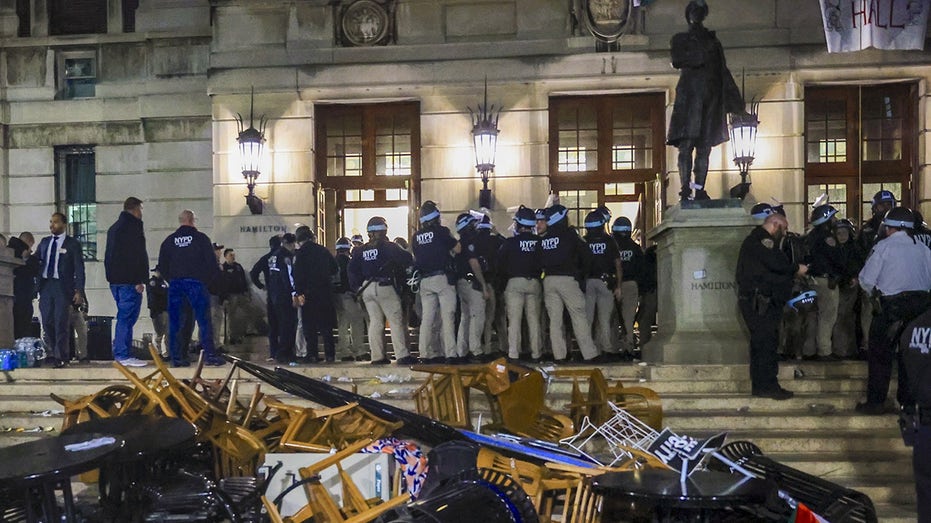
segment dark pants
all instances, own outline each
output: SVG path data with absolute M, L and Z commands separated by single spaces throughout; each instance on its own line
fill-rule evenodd
M 873 317 L 870 328 L 869 335 L 867 402 L 873 404 L 883 404 L 886 400 L 891 377 L 893 360 L 896 359 L 898 364 L 898 381 L 897 400 L 900 406 L 913 406 L 914 402 L 908 385 L 906 369 L 901 360 L 901 352 L 897 350 L 899 338 L 905 326 L 929 308 L 929 295 L 925 291 L 916 293 L 906 293 L 889 298 L 881 298 L 882 311 Z
M 271 358 L 276 358 L 277 353 L 280 346 L 279 333 L 279 326 L 275 304 L 270 301 L 266 301 L 266 307 L 268 330 L 269 350 Z
M 918 523 L 931 523 L 931 424 L 922 424 L 918 428 L 913 449 L 913 467 L 917 498 L 917 507 Z
M 19 339 L 25 337 L 30 337 L 32 334 L 32 319 L 34 312 L 32 300 L 29 301 L 19 302 L 14 301 L 13 308 L 13 323 L 14 339 Z
M 168 294 L 169 332 L 168 331 L 170 357 L 174 365 L 180 365 L 187 362 L 187 355 L 181 345 L 181 336 L 179 336 L 183 322 L 183 312 L 185 303 L 189 304 L 200 330 L 200 343 L 208 357 L 215 355 L 215 351 L 210 312 L 210 301 L 209 294 L 204 284 L 198 280 L 192 279 L 177 279 L 170 282 Z
M 335 312 L 332 302 L 332 296 L 321 296 L 301 307 L 301 315 L 304 336 L 307 343 L 307 357 L 312 360 L 317 359 L 318 355 L 317 349 L 318 333 L 323 340 L 325 358 L 330 361 L 335 360 L 335 339 L 333 335 L 333 329 L 336 325 L 335 318 Z
M 293 361 L 295 356 L 295 343 L 297 331 L 297 311 L 290 302 L 273 305 L 274 311 L 278 344 L 273 356 L 278 361 L 283 363 Z
M 694 145 L 692 140 L 681 140 L 678 147 L 678 163 L 681 185 L 680 195 L 687 196 L 691 194 L 691 188 L 690 183 L 694 167 L 694 184 L 704 190 L 705 183 L 709 167 L 709 161 L 710 153 L 712 148 L 707 146 L 698 146 Z M 695 152 L 693 161 L 693 152 Z
M 750 373 L 752 392 L 756 393 L 769 392 L 779 388 L 777 377 L 778 371 L 778 330 L 781 317 L 781 312 L 779 308 L 771 305 L 765 313 L 761 315 L 754 310 L 751 298 L 740 298 L 738 301 L 740 310 L 750 334 Z
M 49 357 L 55 360 L 66 362 L 70 360 L 70 340 L 71 334 L 70 317 L 73 295 L 67 296 L 59 279 L 46 279 L 43 284 L 40 294 L 39 306 L 45 340 L 49 349 Z

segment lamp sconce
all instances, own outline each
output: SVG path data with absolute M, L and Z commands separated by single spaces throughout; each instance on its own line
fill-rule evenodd
M 472 121 L 472 134 L 476 163 L 476 169 L 480 174 L 482 182 L 482 188 L 479 195 L 479 207 L 491 209 L 491 191 L 488 187 L 488 180 L 495 167 L 495 159 L 497 139 L 499 132 L 497 125 L 501 107 L 488 106 L 487 85 L 487 76 L 484 85 L 484 102 L 475 109 L 468 108 Z
M 754 161 L 758 127 L 760 122 L 758 116 L 760 102 L 754 98 L 750 102 L 745 113 L 741 114 L 728 114 L 728 128 L 734 154 L 733 161 L 740 171 L 741 182 L 730 189 L 730 197 L 742 199 L 748 194 L 751 183 L 749 179 L 749 169 Z M 743 97 L 745 92 L 745 77 L 742 70 L 741 96 Z
M 247 183 L 248 193 L 245 197 L 248 208 L 253 215 L 262 215 L 264 207 L 264 201 L 255 194 L 254 190 L 260 173 L 260 164 L 265 142 L 265 129 L 268 122 L 264 116 L 260 117 L 258 130 L 254 125 L 254 86 L 250 94 L 250 112 L 249 127 L 245 129 L 243 117 L 237 113 L 238 133 L 237 141 L 239 145 L 242 170 L 242 174 Z

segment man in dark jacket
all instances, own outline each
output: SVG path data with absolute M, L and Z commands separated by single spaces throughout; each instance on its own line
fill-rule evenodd
M 267 262 L 269 272 L 266 282 L 268 299 L 275 311 L 274 316 L 276 322 L 277 342 L 269 357 L 282 364 L 289 364 L 293 362 L 295 357 L 295 346 L 297 327 L 297 310 L 293 299 L 296 295 L 293 284 L 293 261 L 296 239 L 294 234 L 286 233 L 282 237 L 280 246 L 268 257 Z
M 143 206 L 141 199 L 130 197 L 124 201 L 123 210 L 118 219 L 108 230 L 104 262 L 106 278 L 110 285 L 110 289 L 117 306 L 116 323 L 112 348 L 114 360 L 128 366 L 146 366 L 145 362 L 131 357 L 130 349 L 133 338 L 133 328 L 139 316 L 143 293 L 148 280 L 149 266 L 143 223 L 141 219 Z
M 190 305 L 200 330 L 200 341 L 205 353 L 205 364 L 212 366 L 224 365 L 225 360 L 215 354 L 215 349 L 210 311 L 210 300 L 207 287 L 219 274 L 219 268 L 209 237 L 195 228 L 196 215 L 190 210 L 183 210 L 179 216 L 180 227 L 163 241 L 160 248 L 158 264 L 164 277 L 169 283 L 168 301 L 169 323 L 169 350 L 173 365 L 177 367 L 188 366 L 187 355 L 182 349 L 179 334 L 182 324 L 182 314 L 185 302 Z
M 266 308 L 268 329 L 269 349 L 269 360 L 273 360 L 279 346 L 279 341 L 278 322 L 276 316 L 276 310 L 270 294 L 267 289 L 268 284 L 270 283 L 269 260 L 281 246 L 282 242 L 282 238 L 278 234 L 269 238 L 269 252 L 262 256 L 254 265 L 250 271 L 250 278 L 253 284 L 260 290 L 266 290 Z
M 17 237 L 12 237 L 6 246 L 13 249 L 15 257 L 24 261 L 25 265 L 13 269 L 13 293 L 14 297 L 13 310 L 13 321 L 14 339 L 31 336 L 33 313 L 34 315 L 33 303 L 36 293 L 36 279 L 39 275 L 40 259 L 31 251 L 35 243 L 33 234 L 25 231 Z
M 295 301 L 301 308 L 301 317 L 304 334 L 307 344 L 307 359 L 311 362 L 317 362 L 317 334 L 322 335 L 326 362 L 330 363 L 335 361 L 335 342 L 332 329 L 336 326 L 336 315 L 333 301 L 332 288 L 334 276 L 338 275 L 338 267 L 335 259 L 327 249 L 315 242 L 315 238 L 309 227 L 303 226 L 296 229 L 296 239 L 299 247 L 295 253 L 293 272 L 294 289 L 296 294 Z
M 226 248 L 223 253 L 224 262 L 221 267 L 224 276 L 226 296 L 222 303 L 227 326 L 228 342 L 232 344 L 240 343 L 244 337 L 248 323 L 249 290 L 244 268 L 236 260 L 235 251 L 231 248 Z

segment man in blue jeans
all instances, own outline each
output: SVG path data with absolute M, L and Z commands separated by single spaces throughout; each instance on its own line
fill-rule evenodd
M 190 210 L 183 210 L 179 216 L 180 227 L 163 241 L 160 248 L 158 264 L 164 278 L 169 282 L 168 295 L 168 306 L 169 324 L 168 337 L 169 351 L 173 366 L 179 367 L 189 366 L 186 351 L 182 350 L 179 335 L 183 320 L 182 316 L 185 302 L 189 304 L 199 327 L 201 344 L 205 353 L 204 363 L 209 366 L 219 366 L 225 363 L 223 357 L 216 356 L 210 310 L 210 298 L 207 287 L 220 273 L 210 238 L 195 228 L 196 215 Z
M 146 362 L 132 357 L 130 350 L 133 338 L 133 328 L 139 316 L 145 285 L 148 279 L 148 267 L 149 263 L 142 219 L 143 201 L 134 197 L 129 197 L 124 201 L 123 210 L 118 219 L 108 230 L 104 262 L 107 281 L 117 306 L 116 323 L 112 348 L 114 360 L 126 366 L 139 367 L 146 366 Z

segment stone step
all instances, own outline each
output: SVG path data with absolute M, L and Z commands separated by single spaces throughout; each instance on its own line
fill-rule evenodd
M 870 430 L 815 429 L 783 430 L 757 430 L 751 431 L 741 430 L 729 431 L 727 441 L 750 441 L 760 448 L 765 455 L 773 453 L 811 453 L 818 455 L 825 453 L 892 453 L 896 455 L 911 456 L 911 449 L 904 446 L 898 429 L 892 425 L 885 423 Z M 704 430 L 698 430 L 687 434 L 696 437 L 709 437 L 714 433 Z
M 833 481 L 863 493 L 869 497 L 874 504 L 915 505 L 916 499 L 915 484 L 910 477 L 904 479 L 899 475 L 887 476 L 877 475 L 869 480 L 858 478 L 832 478 Z
M 644 364 L 648 378 L 652 381 L 675 380 L 696 380 L 707 381 L 730 380 L 749 380 L 749 370 L 748 365 L 662 365 Z M 866 362 L 858 361 L 812 362 L 782 362 L 779 367 L 779 379 L 792 379 L 798 369 L 804 377 L 856 377 L 865 378 L 867 374 Z
M 636 384 L 650 388 L 657 392 L 661 397 L 668 394 L 710 394 L 737 393 L 750 395 L 751 385 L 749 379 L 745 380 L 730 380 L 708 381 L 682 380 L 644 381 Z M 866 388 L 866 379 L 835 377 L 817 378 L 785 379 L 780 382 L 783 387 L 797 393 L 850 393 L 865 394 Z M 894 384 L 890 389 L 891 394 L 895 389 Z
M 882 452 L 856 453 L 845 453 L 841 452 L 813 454 L 812 453 L 767 453 L 766 456 L 778 462 L 814 476 L 847 486 L 843 481 L 854 479 L 860 482 L 873 482 L 874 477 L 894 477 L 902 481 L 912 481 L 910 453 Z
M 877 516 L 878 521 L 885 523 L 915 523 L 917 516 L 917 507 L 914 503 L 904 504 L 876 503 L 874 500 L 874 506 Z
M 699 412 L 674 412 L 664 416 L 664 424 L 668 425 L 673 431 L 687 433 L 698 430 L 737 431 L 783 430 L 852 429 L 870 430 L 878 426 L 892 426 L 896 423 L 894 415 L 874 416 L 857 415 L 847 412 L 823 415 L 813 414 L 809 411 L 789 410 L 773 413 L 721 411 L 708 410 Z
M 857 393 L 798 393 L 791 399 L 777 402 L 770 399 L 754 397 L 748 394 L 713 393 L 701 394 L 669 393 L 661 396 L 664 413 L 691 412 L 703 410 L 725 410 L 730 409 L 743 412 L 776 412 L 784 410 L 808 410 L 814 413 L 836 411 L 852 411 L 857 401 Z

